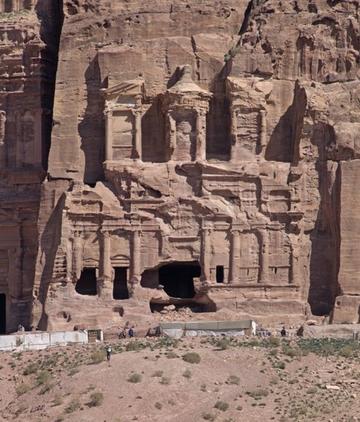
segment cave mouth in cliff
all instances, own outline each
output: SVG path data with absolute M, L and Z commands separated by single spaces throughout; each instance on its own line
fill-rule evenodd
M 6 332 L 6 295 L 2 293 L 1 295 L 0 293 L 0 334 L 5 334 Z
M 159 268 L 159 284 L 164 285 L 164 290 L 170 297 L 187 299 L 195 297 L 194 278 L 196 277 L 200 277 L 201 271 L 200 265 L 196 262 L 174 262 L 176 263 L 167 264 Z
M 84 268 L 81 273 L 81 275 L 79 279 L 76 284 L 75 289 L 78 294 L 84 295 L 88 295 L 93 296 L 97 295 L 97 287 L 96 268 Z
M 113 299 L 118 300 L 130 299 L 129 298 L 129 294 L 127 282 L 128 280 L 128 268 L 126 267 L 115 267 L 114 269 L 115 277 L 114 275 L 113 290 Z

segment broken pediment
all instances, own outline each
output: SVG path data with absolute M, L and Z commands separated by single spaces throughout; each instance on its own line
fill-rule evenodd
M 136 105 L 135 100 L 137 97 L 144 98 L 145 94 L 145 87 L 143 78 L 139 78 L 134 80 L 124 81 L 116 84 L 112 86 L 102 90 L 102 94 L 103 94 L 107 102 L 114 104 L 123 104 Z

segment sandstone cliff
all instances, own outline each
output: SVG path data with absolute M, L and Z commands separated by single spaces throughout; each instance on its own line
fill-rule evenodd
M 299 321 L 313 315 L 330 315 L 335 322 L 358 322 L 360 295 L 357 280 L 357 239 L 360 235 L 356 187 L 359 153 L 359 1 L 325 0 L 266 0 L 136 1 L 75 0 L 46 2 L 39 1 L 25 2 L 0 2 L 1 67 L 3 86 L 0 96 L 1 214 L 5 224 L 0 228 L 1 292 L 6 296 L 7 330 L 12 330 L 18 322 L 43 328 L 70 328 L 83 323 L 89 326 L 120 324 L 122 319 L 151 317 L 150 311 L 171 303 L 205 312 L 217 310 L 225 317 L 235 318 L 251 316 L 266 321 Z

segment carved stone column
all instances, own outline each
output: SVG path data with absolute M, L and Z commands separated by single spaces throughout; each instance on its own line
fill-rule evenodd
M 301 281 L 302 277 L 301 272 L 301 260 L 300 256 L 301 256 L 297 241 L 293 238 L 292 237 L 290 238 L 291 244 L 290 266 L 290 271 L 289 282 L 290 284 L 301 285 Z
M 132 290 L 134 290 L 135 286 L 139 285 L 141 280 L 141 233 L 140 229 L 137 229 L 132 232 L 131 247 L 131 251 L 130 274 L 130 282 L 132 286 Z
M 112 110 L 105 110 L 106 128 L 105 151 L 105 160 L 110 162 L 113 158 L 113 117 Z
M 103 297 L 105 296 L 111 298 L 112 294 L 112 287 L 111 282 L 112 278 L 111 255 L 111 238 L 109 232 L 104 231 L 101 235 L 100 252 L 100 276 L 98 280 L 97 286 L 98 294 Z
M 264 284 L 270 283 L 269 282 L 269 238 L 268 233 L 266 229 L 264 229 L 259 231 L 260 235 L 260 257 L 259 262 L 260 266 L 259 273 L 259 283 Z
M 202 269 L 201 276 L 201 281 L 206 284 L 211 282 L 210 260 L 211 258 L 211 242 L 210 244 L 211 228 L 203 228 L 201 236 L 201 271 Z
M 176 148 L 176 122 L 174 118 L 172 116 L 170 111 L 166 116 L 166 130 L 167 132 L 166 137 L 169 141 L 168 142 L 168 149 L 169 147 L 168 156 L 168 160 L 172 160 L 173 154 Z
M 8 277 L 8 284 L 9 294 L 12 299 L 20 299 L 22 296 L 22 286 L 23 284 L 22 279 L 21 256 L 22 254 L 20 246 L 9 250 L 8 257 L 9 266 Z
M 68 240 L 66 244 L 66 281 L 67 283 L 71 282 L 72 278 L 73 270 L 73 251 L 72 244 L 70 240 Z
M 233 229 L 231 233 L 231 244 L 230 257 L 230 261 L 229 284 L 238 284 L 240 276 L 240 254 L 241 244 L 240 233 L 239 229 Z
M 135 132 L 133 150 L 133 157 L 137 159 L 142 159 L 142 111 L 140 110 L 133 110 L 133 114 L 135 118 L 135 126 L 134 130 Z
M 74 233 L 73 252 L 73 266 L 74 276 L 75 280 L 80 278 L 83 267 L 83 245 L 81 232 L 76 232 Z
M 206 160 L 206 114 L 204 110 L 200 110 L 197 112 L 196 129 L 196 160 L 198 161 L 202 161 Z
M 0 169 L 3 169 L 6 165 L 6 152 L 5 137 L 6 117 L 6 112 L 2 110 L 0 110 Z
M 260 143 L 261 151 L 263 151 L 267 144 L 267 125 L 266 112 L 265 110 L 261 110 L 260 113 Z

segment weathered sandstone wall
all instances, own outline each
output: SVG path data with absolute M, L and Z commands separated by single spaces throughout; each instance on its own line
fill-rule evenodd
M 358 219 L 356 185 L 360 155 L 359 49 L 360 45 L 359 0 L 226 0 L 168 1 L 71 0 L 64 2 L 32 1 L 0 1 L 1 77 L 4 88 L 0 93 L 0 216 L 5 220 L 0 229 L 0 294 L 6 295 L 7 330 L 12 330 L 19 322 L 41 328 L 70 329 L 76 325 L 109 326 L 130 319 L 152 319 L 150 311 L 166 305 L 187 306 L 197 311 L 217 311 L 225 318 L 254 317 L 262 321 L 300 321 L 313 315 L 329 315 L 334 322 L 358 322 L 360 299 L 357 256 Z

